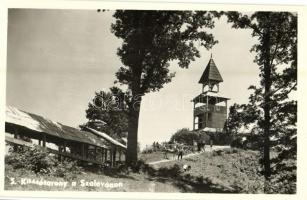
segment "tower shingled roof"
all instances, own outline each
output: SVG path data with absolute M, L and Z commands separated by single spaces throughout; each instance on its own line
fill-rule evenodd
M 212 58 L 211 56 L 210 60 L 207 65 L 205 70 L 202 75 L 199 81 L 199 83 L 206 84 L 210 83 L 208 82 L 215 83 L 224 82 L 221 75 Z

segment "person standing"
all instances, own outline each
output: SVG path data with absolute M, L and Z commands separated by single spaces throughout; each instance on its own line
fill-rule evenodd
M 178 161 L 179 159 L 182 160 L 183 156 L 183 148 L 184 147 L 180 146 L 178 148 Z
M 167 145 L 164 145 L 162 149 L 162 150 L 164 154 L 163 153 L 164 159 L 168 159 L 168 149 Z

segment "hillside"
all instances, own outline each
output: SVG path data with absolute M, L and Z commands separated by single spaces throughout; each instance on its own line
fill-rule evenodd
M 137 169 L 125 170 L 88 170 L 72 167 L 77 170 L 63 169 L 65 173 L 63 174 L 57 172 L 55 177 L 49 174 L 34 173 L 33 171 L 23 169 L 14 169 L 12 165 L 6 164 L 5 190 L 36 190 L 95 191 L 142 192 L 187 192 L 210 193 L 263 193 L 264 183 L 263 177 L 260 173 L 261 167 L 259 163 L 259 153 L 251 150 L 225 149 L 209 152 L 205 152 L 185 158 L 182 160 L 171 160 L 152 165 L 140 162 Z M 295 193 L 296 187 L 294 182 L 286 182 L 276 187 L 272 192 L 279 193 Z M 147 162 L 161 159 L 162 154 L 157 152 L 139 156 L 142 158 L 147 157 Z M 182 167 L 184 164 L 191 165 L 191 170 L 184 172 Z M 12 184 L 12 178 L 15 178 L 16 184 Z M 64 181 L 67 185 L 63 188 Z M 72 182 L 76 182 L 74 186 Z
M 198 180 L 205 180 L 212 183 L 212 184 L 219 185 L 222 187 L 234 192 L 255 193 L 262 193 L 264 179 L 260 176 L 259 172 L 261 169 L 259 162 L 259 154 L 254 151 L 248 151 L 233 149 L 227 149 L 225 150 L 220 150 L 212 152 L 205 152 L 198 155 L 192 156 L 179 161 L 175 160 L 169 162 L 165 162 L 154 165 L 154 167 L 159 168 L 170 167 L 177 163 L 181 168 L 184 164 L 192 166 L 190 171 L 182 173 L 182 176 L 192 177 Z

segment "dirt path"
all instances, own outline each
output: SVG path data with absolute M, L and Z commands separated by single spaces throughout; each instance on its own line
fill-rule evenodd
M 214 146 L 211 148 L 208 146 L 205 147 L 205 152 L 211 152 L 217 150 L 230 148 L 230 146 Z M 172 161 L 176 159 L 176 156 L 175 159 L 163 159 L 161 160 L 148 163 L 149 165 L 153 165 L 161 163 L 168 162 Z M 186 158 L 201 154 L 202 153 L 204 152 L 202 151 L 200 152 L 188 154 L 183 156 L 183 158 Z

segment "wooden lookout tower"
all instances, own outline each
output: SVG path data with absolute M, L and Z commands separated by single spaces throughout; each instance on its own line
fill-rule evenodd
M 230 98 L 219 96 L 219 85 L 223 80 L 221 75 L 218 69 L 213 60 L 212 55 L 199 81 L 200 84 L 202 84 L 202 92 L 192 100 L 194 104 L 193 121 L 193 130 L 203 130 L 209 132 L 218 132 L 222 131 L 226 122 L 227 118 L 227 101 Z

